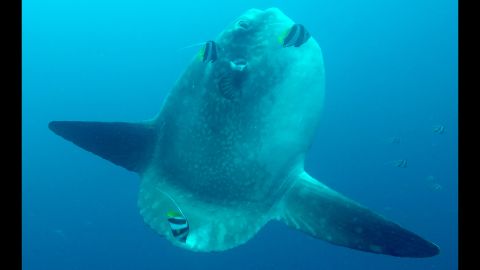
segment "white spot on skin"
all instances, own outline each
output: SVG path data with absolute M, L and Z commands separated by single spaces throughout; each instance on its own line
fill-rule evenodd
M 160 203 L 159 201 L 155 201 L 152 205 L 153 210 L 154 209 L 157 209 L 159 207 Z

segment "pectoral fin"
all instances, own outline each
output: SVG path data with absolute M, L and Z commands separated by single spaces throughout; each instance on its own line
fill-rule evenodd
M 430 257 L 439 253 L 439 248 L 434 244 L 405 229 L 351 200 L 332 190 L 304 172 L 286 195 L 283 202 L 283 214 L 281 218 L 286 224 L 319 239 L 326 240 L 330 243 L 364 251 L 402 257 Z
M 49 123 L 49 127 L 53 132 L 80 147 L 131 171 L 138 172 L 142 171 L 150 159 L 156 136 L 156 132 L 154 128 L 148 124 L 142 123 L 108 122 L 92 122 L 70 121 L 54 121 Z

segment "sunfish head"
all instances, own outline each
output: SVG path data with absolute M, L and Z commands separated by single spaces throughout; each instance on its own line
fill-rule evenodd
M 217 53 L 215 62 L 205 64 L 201 63 L 203 68 L 200 72 L 199 83 L 205 85 L 209 96 L 227 104 L 232 107 L 240 107 L 246 110 L 253 105 L 263 106 L 261 114 L 252 117 L 259 117 L 280 110 L 284 114 L 282 118 L 290 115 L 291 120 L 296 121 L 296 117 L 304 116 L 306 111 L 318 118 L 318 113 L 322 106 L 324 89 L 324 70 L 321 50 L 316 41 L 303 26 L 295 32 L 292 28 L 297 24 L 276 8 L 270 8 L 265 10 L 250 9 L 230 24 L 215 40 Z M 287 39 L 303 41 L 299 46 L 285 47 L 282 42 Z M 314 119 L 302 118 L 306 121 Z

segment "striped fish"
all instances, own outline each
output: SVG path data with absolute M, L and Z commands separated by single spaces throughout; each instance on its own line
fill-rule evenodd
M 167 214 L 169 224 L 174 238 L 183 243 L 186 243 L 186 241 L 189 231 L 189 225 L 187 220 L 183 214 L 179 212 L 175 211 L 169 211 Z
M 217 60 L 218 56 L 217 55 L 218 51 L 217 49 L 217 45 L 215 41 L 214 41 L 211 40 L 206 42 L 204 47 L 200 50 L 199 55 L 199 56 L 203 62 L 212 62 L 212 63 Z
M 299 24 L 294 24 L 285 34 L 281 36 L 280 40 L 283 44 L 283 47 L 289 47 L 291 46 L 298 47 L 308 41 L 308 40 L 311 36 L 310 34 L 303 25 Z
M 442 125 L 437 125 L 439 126 L 434 126 L 433 129 L 434 133 L 441 134 L 443 134 L 445 131 L 445 127 Z
M 394 144 L 400 144 L 401 140 L 399 137 L 390 137 L 387 141 L 389 142 L 387 143 Z
M 407 163 L 408 163 L 406 159 L 401 159 L 403 160 L 398 160 L 394 161 L 394 166 L 401 168 L 405 168 L 407 167 Z

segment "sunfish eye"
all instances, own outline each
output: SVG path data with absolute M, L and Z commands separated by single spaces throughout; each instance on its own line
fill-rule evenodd
M 240 29 L 245 31 L 250 29 L 251 25 L 250 21 L 249 21 L 242 19 L 238 21 L 237 20 L 236 27 L 238 29 Z

